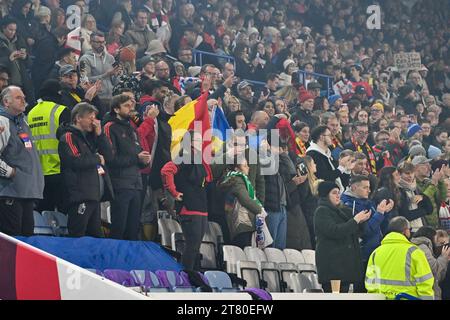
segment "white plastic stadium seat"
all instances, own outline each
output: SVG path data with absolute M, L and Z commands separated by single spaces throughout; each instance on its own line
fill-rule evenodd
M 274 262 L 277 263 L 282 263 L 287 262 L 286 258 L 284 254 L 280 249 L 274 248 L 266 248 L 264 251 L 268 261 Z
M 247 258 L 244 252 L 241 248 L 234 246 L 230 245 L 227 245 L 223 246 L 223 256 L 224 260 L 226 263 L 226 272 L 231 273 L 238 274 L 237 269 L 237 262 L 241 260 L 243 261 L 247 261 Z
M 309 290 L 313 289 L 313 285 L 310 281 L 305 275 L 296 273 L 295 273 L 290 274 L 290 275 L 292 286 L 292 290 L 296 293 L 302 293 L 306 291 L 307 290 Z
M 182 233 L 182 231 L 181 227 L 177 221 L 172 219 L 158 219 L 158 231 L 161 236 L 161 243 L 163 246 L 170 247 L 172 246 L 172 233 Z
M 259 268 L 261 268 L 261 262 L 266 261 L 268 261 L 266 256 L 264 252 L 260 249 L 255 247 L 245 247 L 244 250 L 248 260 L 251 261 L 255 261 L 258 265 Z
M 246 261 L 241 260 L 237 261 L 237 272 L 238 277 L 244 279 L 247 283 L 246 287 L 249 288 L 260 288 L 260 277 L 258 269 L 256 262 L 252 261 Z
M 293 263 L 297 265 L 298 264 L 302 263 L 302 264 L 306 263 L 302 253 L 300 251 L 293 249 L 284 249 L 283 252 L 286 258 L 287 262 Z
M 310 250 L 306 249 L 301 251 L 305 259 L 305 262 L 309 264 L 316 265 L 315 255 L 315 251 L 314 250 Z

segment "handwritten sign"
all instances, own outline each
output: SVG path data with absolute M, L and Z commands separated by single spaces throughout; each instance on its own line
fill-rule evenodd
M 397 67 L 399 71 L 406 71 L 419 69 L 422 66 L 420 53 L 414 52 L 408 52 L 410 53 L 405 53 L 395 54 L 394 56 L 395 66 Z

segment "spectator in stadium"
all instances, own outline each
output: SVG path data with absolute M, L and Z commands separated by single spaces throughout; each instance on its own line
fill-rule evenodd
M 10 80 L 9 75 L 8 69 L 5 67 L 1 65 L 0 66 L 0 92 L 7 87 Z
M 318 123 L 317 119 L 312 115 L 312 112 L 314 104 L 314 98 L 311 94 L 307 93 L 303 95 L 302 95 L 300 99 L 300 105 L 296 112 L 295 112 L 292 117 L 290 122 L 295 123 L 295 121 L 299 120 L 306 123 L 310 126 L 310 128 L 316 127 Z
M 363 152 L 367 156 L 369 160 L 368 167 L 368 171 L 373 174 L 376 174 L 379 169 L 383 166 L 383 159 L 376 159 L 373 149 L 367 141 L 369 134 L 369 127 L 366 123 L 357 122 L 353 124 L 353 134 L 352 141 L 345 144 L 344 148 L 359 152 Z
M 287 219 L 286 242 L 286 247 L 299 250 L 307 249 L 311 249 L 310 235 L 306 220 L 301 205 L 301 199 L 299 191 L 299 186 L 307 181 L 307 174 L 299 172 L 295 164 L 289 155 L 289 151 L 288 142 L 284 140 L 280 140 L 280 149 L 281 149 L 279 165 L 279 172 L 284 182 L 286 191 L 287 203 Z
M 56 60 L 57 58 L 57 60 L 53 66 L 47 79 L 54 79 L 58 80 L 59 78 L 59 71 L 62 66 L 66 65 L 70 65 L 74 67 L 75 69 L 77 66 L 77 59 L 76 52 L 74 49 L 70 48 L 61 48 L 57 53 Z
M 249 121 L 255 109 L 257 103 L 256 98 L 255 98 L 253 93 L 252 86 L 249 82 L 245 81 L 243 81 L 238 84 L 237 89 L 238 92 L 241 109 L 244 113 L 247 121 Z
M 123 47 L 123 43 L 124 41 L 123 37 L 124 33 L 125 25 L 122 21 L 115 21 L 111 26 L 111 28 L 106 37 L 106 47 L 107 51 L 110 55 L 115 56 L 118 54 L 120 48 Z M 89 43 L 90 41 L 90 36 L 89 38 Z
M 227 117 L 228 122 L 233 129 L 236 130 L 240 129 L 244 131 L 245 131 L 247 126 L 245 118 L 245 116 L 242 111 L 237 110 L 239 111 L 234 111 L 230 113 Z
M 277 248 L 282 250 L 286 248 L 287 230 L 287 214 L 288 196 L 284 180 L 280 173 L 278 172 L 264 176 L 265 184 L 265 196 L 264 207 L 267 212 L 266 222 L 270 233 L 273 239 L 272 247 Z M 270 150 L 271 154 L 280 156 L 281 151 L 280 146 L 271 145 Z
M 138 236 L 140 221 L 140 209 L 141 205 L 140 192 L 142 189 L 142 181 L 139 169 L 147 166 L 150 162 L 150 153 L 142 150 L 135 131 L 130 123 L 130 114 L 133 104 L 130 97 L 122 94 L 123 95 L 114 96 L 111 103 L 111 120 L 104 125 L 104 131 L 112 147 L 112 151 L 113 155 L 111 159 L 107 159 L 106 165 L 109 170 L 115 194 L 115 199 L 111 203 L 111 237 L 117 239 L 137 240 Z
M 256 229 L 256 216 L 261 213 L 263 209 L 262 205 L 257 198 L 255 190 L 249 178 L 249 174 L 250 168 L 245 157 L 241 163 L 233 165 L 234 167 L 232 171 L 228 172 L 224 180 L 220 185 L 220 189 L 228 193 L 236 199 L 242 207 L 246 208 L 246 212 L 240 211 L 236 214 L 243 214 L 247 213 L 248 216 L 236 217 L 232 217 L 233 212 L 227 212 L 228 230 L 229 228 L 231 239 L 231 243 L 243 249 L 247 246 L 251 246 L 251 238 L 253 233 Z M 238 225 L 237 226 L 234 219 L 242 219 L 242 221 L 246 221 L 250 220 L 250 223 Z
M 295 141 L 299 156 L 302 157 L 306 156 L 306 153 L 308 148 L 310 144 L 310 128 L 306 123 L 302 122 L 297 122 L 293 125 L 293 129 L 296 136 Z
M 446 185 L 444 181 L 445 175 L 444 176 L 445 169 L 436 169 L 433 173 L 431 170 L 430 160 L 422 156 L 419 156 L 414 158 L 411 162 L 414 166 L 417 188 L 419 192 L 427 196 L 430 200 L 433 207 L 432 212 L 429 212 L 425 218 L 428 225 L 437 228 L 439 224 L 439 208 L 441 203 L 446 199 L 447 189 Z
M 58 148 L 61 159 L 61 171 L 64 177 L 66 189 L 69 195 L 68 224 L 69 237 L 78 237 L 88 236 L 100 238 L 104 236 L 101 228 L 100 201 L 111 201 L 114 195 L 110 178 L 106 170 L 105 160 L 112 157 L 111 147 L 106 137 L 102 131 L 100 121 L 96 119 L 97 108 L 86 103 L 80 103 L 75 106 L 71 113 L 72 124 L 60 127 L 58 134 L 60 141 Z
M 353 215 L 351 209 L 340 206 L 340 192 L 339 187 L 335 182 L 325 181 L 319 184 L 318 191 L 320 197 L 317 210 L 314 215 L 314 227 L 316 234 L 316 263 L 319 280 L 325 292 L 331 292 L 331 280 L 341 280 L 340 291 L 346 293 L 351 283 L 354 283 L 354 292 L 363 292 L 363 288 L 362 283 L 364 275 L 359 243 L 358 239 L 360 234 L 362 234 L 362 223 L 368 220 L 371 215 L 370 211 L 364 210 Z
M 338 160 L 340 152 L 344 149 L 341 136 L 340 135 L 340 125 L 338 120 L 335 114 L 331 112 L 327 112 L 321 115 L 321 124 L 327 126 L 331 133 L 332 144 L 329 148 L 331 152 L 333 159 Z
M 366 210 L 371 212 L 371 216 L 364 227 L 364 233 L 362 237 L 361 247 L 362 251 L 362 258 L 365 266 L 366 265 L 370 254 L 380 245 L 383 232 L 381 229 L 383 222 L 387 217 L 387 212 L 390 212 L 394 206 L 394 202 L 388 199 L 384 199 L 376 205 L 369 199 L 370 192 L 371 192 L 369 179 L 367 176 L 359 175 L 351 177 L 350 185 L 341 197 L 341 202 L 346 206 L 352 210 L 353 214 Z
M 433 288 L 435 295 L 433 300 L 441 300 L 441 289 L 439 284 L 445 277 L 447 270 L 450 254 L 450 248 L 447 246 L 442 246 L 440 255 L 436 256 L 435 255 L 437 244 L 437 234 L 436 230 L 431 227 L 422 227 L 412 236 L 411 242 L 415 244 L 424 252 L 429 264 L 433 274 L 434 280 L 435 278 Z
M 351 157 L 339 158 L 339 164 L 337 167 L 332 157 L 329 148 L 332 144 L 331 135 L 331 131 L 325 126 L 318 126 L 311 132 L 311 142 L 306 154 L 312 158 L 317 166 L 317 177 L 322 180 L 335 182 L 339 185 L 341 190 L 345 189 L 342 180 L 348 180 L 353 164 L 351 162 Z
M 86 83 L 82 84 L 87 90 L 84 89 L 80 86 L 78 86 L 78 79 L 79 79 L 77 71 L 72 65 L 65 65 L 60 68 L 59 75 L 61 86 L 62 105 L 67 106 L 71 111 L 75 105 L 80 102 L 87 102 L 91 103 L 95 105 L 99 105 L 100 103 L 98 99 L 97 94 L 101 85 L 101 81 L 98 81 L 93 85 L 89 87 Z
M 81 49 L 82 54 L 84 54 L 91 50 L 92 50 L 91 40 L 91 36 L 93 32 L 97 32 L 97 26 L 95 17 L 89 14 L 87 14 L 83 17 L 82 21 L 80 33 Z
M 399 165 L 399 171 L 401 178 L 399 184 L 401 197 L 400 198 L 399 215 L 403 216 L 410 221 L 413 232 L 417 231 L 420 227 L 424 226 L 424 222 L 423 218 L 427 215 L 433 213 L 433 206 L 429 197 L 419 192 L 417 185 L 415 174 L 415 165 L 428 160 L 422 156 L 419 156 L 413 159 L 418 159 L 414 163 L 404 162 Z
M 148 12 L 145 8 L 141 8 L 136 11 L 136 16 L 134 20 L 134 23 L 128 31 L 126 31 L 124 35 L 123 42 L 125 46 L 129 45 L 133 45 L 137 47 L 137 59 L 143 57 L 149 46 L 151 40 L 156 40 L 156 35 L 150 28 L 148 24 Z
M 28 103 L 34 103 L 34 90 L 33 85 L 27 71 L 27 68 L 30 62 L 28 53 L 27 52 L 27 44 L 17 34 L 17 24 L 14 19 L 7 17 L 0 21 L 0 64 L 6 67 L 10 76 L 9 84 L 23 88 Z
M 370 184 L 370 194 L 377 189 L 378 180 L 376 175 L 369 173 L 367 163 L 368 165 L 368 160 L 366 155 L 364 153 L 360 152 L 356 152 L 354 153 L 355 163 L 353 170 L 352 168 L 351 176 L 360 175 L 368 177 Z
M 171 161 L 165 164 L 161 170 L 161 174 L 164 186 L 176 200 L 177 204 L 177 210 L 186 243 L 182 255 L 181 262 L 186 270 L 200 270 L 200 264 L 199 253 L 201 242 L 206 231 L 208 223 L 207 201 L 206 184 L 212 181 L 212 177 L 207 170 L 206 165 L 198 164 L 194 161 L 201 151 L 201 142 L 193 131 L 188 131 L 184 137 L 179 157 L 187 157 L 190 159 L 189 163 L 182 163 L 178 165 Z M 189 139 L 189 143 L 186 143 L 185 139 Z
M 86 74 L 90 82 L 94 82 L 101 79 L 101 90 L 97 93 L 101 103 L 98 107 L 104 109 L 99 110 L 100 114 L 105 114 L 103 110 L 107 108 L 110 102 L 114 85 L 118 82 L 117 78 L 122 69 L 121 65 L 116 65 L 114 57 L 107 52 L 105 47 L 106 43 L 104 34 L 100 32 L 95 32 L 91 34 L 91 40 L 92 50 L 88 52 L 80 58 L 80 64 L 83 63 L 85 67 Z
M 11 16 L 16 19 L 17 27 L 17 32 L 25 39 L 28 46 L 31 47 L 35 44 L 34 36 L 35 30 L 33 30 L 36 26 L 35 14 L 31 9 L 33 3 L 29 0 L 17 0 L 12 3 L 11 12 Z
M 434 300 L 434 295 L 433 286 L 434 282 L 434 278 L 425 254 L 409 241 L 412 233 L 409 221 L 403 217 L 396 217 L 389 222 L 388 231 L 388 235 L 382 240 L 382 244 L 374 251 L 370 257 L 366 272 L 366 288 L 369 293 L 378 293 L 385 294 L 388 299 L 393 299 L 399 294 L 404 293 L 425 300 Z M 411 283 L 411 279 L 416 280 Z
M 34 232 L 33 210 L 35 201 L 43 198 L 44 180 L 37 152 L 32 141 L 31 131 L 28 125 L 25 121 L 24 113 L 26 104 L 24 95 L 21 89 L 15 86 L 10 86 L 2 91 L 1 96 L 0 119 L 0 125 L 3 129 L 1 133 L 0 146 L 1 153 L 0 158 L 0 171 L 2 179 L 0 179 L 0 195 L 1 199 L 0 204 L 0 209 L 2 213 L 0 216 L 0 231 L 11 236 L 32 236 Z
M 313 159 L 309 156 L 305 156 L 304 158 L 297 160 L 297 167 L 301 166 L 302 161 L 306 166 L 307 178 L 305 182 L 299 185 L 300 204 L 306 220 L 309 231 L 311 243 L 312 247 L 315 248 L 316 241 L 315 237 L 314 224 L 314 213 L 317 208 L 318 204 L 318 185 L 324 180 L 317 179 L 316 175 L 317 173 L 317 167 Z
M 55 54 L 59 49 L 59 45 L 57 37 L 50 31 L 51 25 L 51 12 L 49 8 L 42 6 L 39 11 L 37 18 L 39 19 L 39 23 L 35 32 L 35 43 L 33 46 L 33 54 L 35 55 L 35 59 L 33 62 L 31 73 L 32 77 L 36 95 L 39 91 L 40 87 L 45 80 L 46 77 L 53 67 L 56 61 L 55 58 Z

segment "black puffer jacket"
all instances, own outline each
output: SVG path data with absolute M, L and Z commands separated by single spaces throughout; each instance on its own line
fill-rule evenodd
M 142 190 L 142 181 L 139 169 L 146 167 L 139 161 L 138 154 L 143 150 L 139 143 L 137 135 L 135 131 L 128 120 L 121 120 L 114 116 L 112 116 L 109 122 L 104 125 L 104 131 L 112 147 L 112 151 L 113 155 L 111 159 L 107 160 L 107 165 L 110 170 L 110 174 L 113 186 L 116 191 L 120 189 L 125 189 Z
M 107 169 L 104 168 L 105 174 L 103 175 L 104 187 L 104 193 L 102 199 L 100 193 L 100 179 L 97 168 L 100 164 L 100 159 L 96 153 L 102 154 L 106 160 L 112 158 L 112 152 L 111 147 L 105 135 L 103 134 L 97 137 L 90 133 L 85 135 L 79 130 L 72 126 L 63 126 L 58 129 L 57 135 L 60 142 L 58 148 L 61 161 L 61 170 L 69 196 L 70 203 L 81 203 L 87 201 L 109 201 L 113 199 L 114 195 L 110 178 Z

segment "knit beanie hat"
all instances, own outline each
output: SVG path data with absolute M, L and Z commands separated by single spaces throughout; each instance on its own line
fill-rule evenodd
M 415 145 L 411 147 L 409 151 L 409 156 L 413 158 L 413 157 L 421 155 L 422 156 L 426 156 L 426 152 L 425 148 L 421 145 Z
M 416 133 L 422 130 L 422 128 L 417 124 L 412 124 L 408 127 L 407 134 L 408 138 L 409 138 L 413 137 Z
M 307 93 L 303 94 L 300 98 L 300 103 L 303 103 L 308 100 L 313 99 L 314 99 L 314 96 L 310 93 Z
M 330 96 L 328 100 L 329 100 L 329 103 L 332 107 L 336 101 L 340 99 L 342 99 L 342 97 L 338 94 Z
M 428 150 L 428 158 L 435 160 L 442 156 L 442 151 L 438 147 L 431 145 L 430 146 Z
M 318 191 L 319 197 L 324 198 L 328 197 L 329 194 L 332 190 L 336 188 L 339 189 L 339 187 L 335 182 L 327 181 L 323 181 L 325 182 L 321 182 L 318 187 Z

